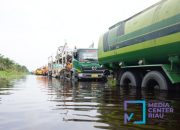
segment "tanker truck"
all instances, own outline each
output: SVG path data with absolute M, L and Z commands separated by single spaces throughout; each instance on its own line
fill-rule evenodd
M 100 37 L 98 45 L 98 57 L 99 63 L 105 67 L 109 70 L 112 70 L 113 74 L 116 78 L 117 84 L 121 86 L 134 86 L 144 88 L 152 88 L 164 90 L 168 90 L 170 86 L 177 86 L 180 82 L 180 4 L 180 0 L 163 0 L 144 10 L 133 16 L 110 27 L 108 31 L 102 35 Z
M 77 49 L 73 52 L 72 69 L 72 79 L 76 80 L 85 79 L 104 79 L 103 72 L 104 72 L 104 68 L 103 67 L 99 65 L 98 60 L 98 56 L 97 58 L 98 52 L 98 50 L 97 49 L 89 48 L 80 48 L 82 49 Z

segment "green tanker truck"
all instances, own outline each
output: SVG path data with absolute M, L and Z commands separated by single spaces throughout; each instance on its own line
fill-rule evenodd
M 169 84 L 176 84 L 180 83 L 180 0 L 163 0 L 137 14 L 110 27 L 109 30 L 100 37 L 98 47 L 98 59 L 100 64 L 109 69 L 113 71 L 114 76 L 116 76 L 117 81 L 119 85 L 126 86 L 138 86 L 146 88 L 158 88 L 162 90 L 168 90 Z
M 83 79 L 101 79 L 105 78 L 103 76 L 104 68 L 99 65 L 98 60 L 98 56 L 97 56 L 98 54 L 97 49 L 89 48 L 85 49 L 75 49 L 77 50 L 73 53 L 72 70 L 72 79 L 78 79 L 76 80 Z

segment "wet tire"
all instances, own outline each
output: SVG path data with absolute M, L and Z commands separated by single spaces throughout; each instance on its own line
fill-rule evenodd
M 152 72 L 148 72 L 143 79 L 141 87 L 143 88 L 154 89 L 164 90 L 168 90 L 168 84 L 166 79 L 163 75 L 163 74 L 158 71 L 150 71 Z
M 138 87 L 140 83 L 138 76 L 131 72 L 129 71 L 125 71 L 127 72 L 124 72 L 120 78 L 120 86 L 129 86 Z

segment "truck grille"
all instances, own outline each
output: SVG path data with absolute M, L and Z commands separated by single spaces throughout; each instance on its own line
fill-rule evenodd
M 83 72 L 86 73 L 103 73 L 104 72 L 104 68 L 94 67 L 82 67 Z

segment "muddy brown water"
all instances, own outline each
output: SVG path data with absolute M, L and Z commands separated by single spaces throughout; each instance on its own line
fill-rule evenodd
M 109 86 L 105 83 L 100 82 L 88 81 L 78 82 L 74 83 L 67 80 L 49 79 L 47 77 L 28 75 L 28 76 L 18 79 L 11 81 L 0 81 L 0 130 L 98 130 L 102 129 L 113 130 L 142 130 L 146 129 L 153 130 L 162 130 L 166 129 L 177 130 L 180 126 L 180 96 L 179 92 L 172 92 L 148 91 L 132 89 L 128 89 L 116 87 Z M 146 116 L 146 124 L 142 125 L 136 125 L 132 123 L 135 119 L 134 119 L 126 124 L 124 124 L 124 100 L 145 100 L 147 104 L 147 102 L 151 101 L 162 102 L 162 101 L 167 103 L 174 109 L 173 113 L 165 113 L 164 119 L 151 119 Z M 137 115 L 133 118 L 139 119 L 141 116 L 141 106 L 133 106 L 129 109 L 129 113 L 131 110 Z

